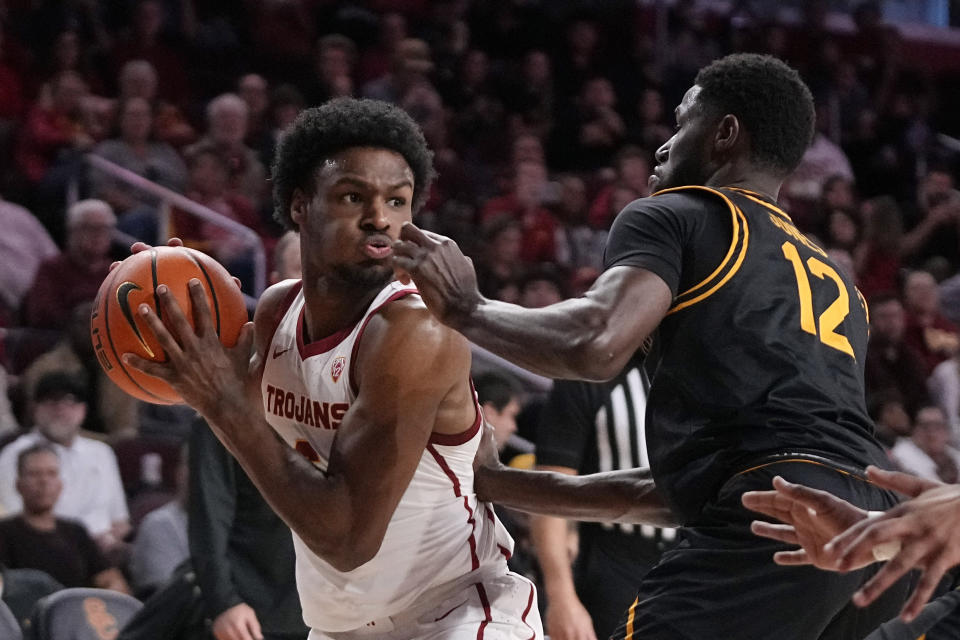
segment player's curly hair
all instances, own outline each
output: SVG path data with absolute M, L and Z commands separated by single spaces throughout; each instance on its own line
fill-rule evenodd
M 425 201 L 435 174 L 432 163 L 433 155 L 418 125 L 406 112 L 389 103 L 367 99 L 339 98 L 303 111 L 283 134 L 279 140 L 272 168 L 274 203 L 274 219 L 286 229 L 297 229 L 290 212 L 294 190 L 298 188 L 312 194 L 314 186 L 313 178 L 317 169 L 326 159 L 346 149 L 358 147 L 372 147 L 392 150 L 402 155 L 412 170 L 414 178 L 413 212 L 418 211 Z
M 699 71 L 695 83 L 701 87 L 700 103 L 718 116 L 733 114 L 751 135 L 752 151 L 751 159 L 755 164 L 774 169 L 786 174 L 796 168 L 814 135 L 815 115 L 814 100 L 808 88 L 794 69 L 775 57 L 756 54 L 732 54 L 717 60 Z

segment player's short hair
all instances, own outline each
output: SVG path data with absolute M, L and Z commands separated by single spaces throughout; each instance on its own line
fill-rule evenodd
M 42 453 L 50 453 L 59 460 L 59 455 L 52 445 L 46 442 L 40 442 L 30 446 L 19 453 L 17 457 L 17 478 L 23 476 L 23 468 L 27 460 L 30 456 Z
M 815 132 L 815 109 L 813 97 L 797 71 L 778 59 L 768 55 L 741 53 L 726 56 L 713 62 L 699 71 L 695 83 L 702 88 L 698 100 L 711 112 L 719 117 L 728 114 L 736 115 L 741 125 L 751 134 L 751 159 L 755 164 L 773 169 L 784 175 L 796 169 Z
M 495 372 L 487 372 L 472 378 L 480 406 L 491 403 L 497 411 L 501 411 L 514 399 L 519 400 L 523 392 L 519 384 L 512 377 Z
M 403 156 L 414 175 L 413 211 L 416 213 L 425 201 L 435 174 L 432 162 L 433 156 L 418 125 L 406 112 L 390 103 L 366 99 L 338 98 L 317 107 L 304 110 L 280 138 L 272 168 L 272 175 L 275 207 L 274 219 L 287 229 L 297 229 L 290 212 L 294 190 L 298 188 L 312 195 L 316 170 L 328 158 L 347 149 L 361 147 L 388 149 Z

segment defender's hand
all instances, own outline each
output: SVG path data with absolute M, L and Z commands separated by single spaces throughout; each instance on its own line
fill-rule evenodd
M 750 529 L 757 535 L 799 546 L 796 550 L 776 552 L 773 560 L 780 565 L 802 565 L 811 564 L 821 569 L 838 570 L 838 555 L 826 546 L 832 539 L 852 526 L 868 518 L 868 512 L 828 493 L 788 482 L 779 476 L 773 479 L 774 491 L 751 491 L 743 494 L 742 501 L 745 507 L 776 519 L 784 524 L 775 524 L 762 521 L 754 521 Z M 867 555 L 852 557 L 851 570 L 875 562 L 871 549 Z
M 897 491 L 913 498 L 890 509 L 878 517 L 862 522 L 847 530 L 830 544 L 838 558 L 841 569 L 847 569 L 854 565 L 855 559 L 871 551 L 877 545 L 888 543 L 900 543 L 900 551 L 854 595 L 854 603 L 860 606 L 867 606 L 908 571 L 918 567 L 923 575 L 900 615 L 908 621 L 916 617 L 947 570 L 960 563 L 960 485 L 948 485 L 918 478 L 904 473 L 885 471 L 869 466 L 868 477 L 878 486 Z
M 443 236 L 420 229 L 411 223 L 404 223 L 400 233 L 400 240 L 393 244 L 393 263 L 399 279 L 405 282 L 413 279 L 426 305 L 440 321 L 455 328 L 461 324 L 481 302 L 482 297 L 478 289 L 476 275 L 472 261 L 462 253 L 455 242 Z

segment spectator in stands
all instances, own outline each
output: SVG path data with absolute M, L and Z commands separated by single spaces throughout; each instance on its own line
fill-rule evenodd
M 566 298 L 566 282 L 561 270 L 551 263 L 543 263 L 528 270 L 520 282 L 520 295 L 519 304 L 524 307 L 531 308 L 540 308 L 560 302 Z
M 903 225 L 901 213 L 895 200 L 887 195 L 866 201 L 861 209 L 864 220 L 862 239 L 854 254 L 857 271 L 857 284 L 863 295 L 869 298 L 877 292 L 897 290 L 901 265 L 900 248 L 903 232 Z
M 555 112 L 559 99 L 554 89 L 554 85 L 551 60 L 547 53 L 541 50 L 532 50 L 525 54 L 516 80 L 508 83 L 503 93 L 503 99 L 506 107 L 513 116 L 513 128 L 525 130 L 541 138 L 546 136 L 552 126 Z
M 130 530 L 128 511 L 115 455 L 107 444 L 78 435 L 87 411 L 85 385 L 74 377 L 61 373 L 51 373 L 39 379 L 34 394 L 33 430 L 0 449 L 0 505 L 9 512 L 16 513 L 24 507 L 16 489 L 18 454 L 34 445 L 44 443 L 51 446 L 59 458 L 59 475 L 63 482 L 63 493 L 59 491 L 54 510 L 56 516 L 79 520 L 97 542 L 100 549 L 109 554 L 119 554 L 123 549 L 123 540 Z
M 950 427 L 951 434 L 950 441 L 955 444 L 960 444 L 960 361 L 957 356 L 942 362 L 936 366 L 927 381 L 927 388 L 931 402 L 942 410 Z
M 214 98 L 206 107 L 208 129 L 203 137 L 196 143 L 185 149 L 185 155 L 192 156 L 200 149 L 212 149 L 218 153 L 229 170 L 229 187 L 234 191 L 248 198 L 255 208 L 265 196 L 268 187 L 265 177 L 265 170 L 254 151 L 245 145 L 249 121 L 249 109 L 244 101 L 236 94 L 228 93 Z
M 667 121 L 667 116 L 661 92 L 656 87 L 647 87 L 640 94 L 638 101 L 636 119 L 628 125 L 627 139 L 645 149 L 657 149 L 674 134 Z M 637 188 L 646 184 L 642 185 L 633 185 Z
M 556 231 L 556 220 L 546 205 L 555 201 L 557 197 L 551 197 L 546 166 L 542 163 L 531 161 L 521 161 L 514 167 L 511 190 L 505 195 L 487 201 L 481 213 L 481 222 L 486 223 L 500 216 L 505 216 L 520 223 L 522 231 L 520 258 L 527 264 L 554 260 L 555 255 L 554 243 Z
M 829 137 L 831 120 L 828 104 L 819 103 L 816 109 L 816 132 L 798 167 L 785 182 L 783 188 L 784 196 L 794 203 L 804 203 L 804 211 L 812 211 L 816 202 L 821 198 L 822 189 L 829 179 L 835 176 L 841 176 L 852 184 L 854 176 L 851 164 L 840 146 Z
M 0 441 L 8 441 L 19 431 L 20 427 L 13 413 L 9 395 L 10 377 L 5 368 L 0 364 Z
M 132 60 L 125 63 L 119 72 L 118 81 L 119 92 L 118 100 L 123 101 L 133 98 L 143 98 L 153 106 L 153 132 L 155 140 L 167 143 L 178 148 L 196 139 L 196 133 L 178 106 L 168 101 L 158 99 L 158 83 L 157 74 L 152 64 L 144 60 Z
M 138 412 L 140 404 L 135 398 L 122 390 L 108 377 L 96 357 L 90 335 L 90 320 L 93 302 L 82 302 L 70 312 L 64 337 L 53 349 L 41 355 L 28 366 L 21 376 L 21 384 L 24 398 L 33 398 L 39 381 L 50 373 L 60 373 L 91 381 L 92 396 L 88 399 L 88 409 L 82 427 L 87 431 L 105 435 L 115 440 L 136 435 L 138 428 Z M 25 415 L 33 415 L 33 403 L 28 401 Z
M 907 413 L 902 402 L 895 392 L 888 392 L 877 393 L 868 400 L 868 411 L 875 424 L 877 437 L 888 454 L 899 438 L 909 437 L 913 429 L 910 417 Z
M 47 329 L 64 329 L 72 311 L 80 303 L 93 300 L 107 273 L 112 260 L 110 256 L 111 237 L 116 224 L 116 218 L 110 206 L 102 200 L 88 199 L 76 203 L 67 210 L 67 234 L 64 253 L 41 262 L 33 282 L 23 301 L 23 322 L 29 327 Z
M 55 77 L 50 86 L 50 101 L 38 101 L 28 113 L 17 151 L 17 165 L 24 177 L 32 184 L 40 182 L 57 159 L 58 153 L 63 150 L 87 150 L 95 143 L 82 117 L 82 100 L 87 94 L 87 85 L 76 72 L 68 71 Z
M 187 62 L 183 49 L 167 43 L 163 39 L 164 16 L 164 4 L 158 0 L 140 0 L 136 5 L 131 29 L 113 47 L 114 70 L 131 60 L 143 60 L 149 62 L 156 71 L 159 83 L 162 88 L 164 98 L 175 103 L 185 102 L 189 93 L 186 74 Z
M 184 190 L 187 180 L 187 170 L 183 161 L 171 145 L 153 140 L 153 113 L 151 104 L 144 98 L 133 97 L 120 101 L 117 108 L 117 135 L 96 145 L 93 150 L 95 154 L 164 187 L 180 192 Z M 138 209 L 145 209 L 154 215 L 155 201 L 140 191 L 95 168 L 90 169 L 91 188 L 95 196 L 107 202 L 119 216 L 124 217 Z
M 601 188 L 595 196 L 590 208 L 589 221 L 594 228 L 608 230 L 614 218 L 622 209 L 625 204 L 635 199 L 649 195 L 648 180 L 651 174 L 650 154 L 640 147 L 628 145 L 620 150 L 616 157 L 614 166 L 616 173 L 615 180 Z M 612 202 L 614 191 L 619 188 L 626 188 L 635 193 L 634 197 L 620 205 Z
M 328 34 L 318 40 L 314 57 L 314 72 L 306 86 L 305 95 L 311 105 L 317 105 L 335 97 L 350 96 L 354 94 L 354 71 L 357 55 L 357 47 L 351 39 L 341 34 Z
M 187 446 L 183 446 L 175 473 L 175 497 L 164 505 L 148 513 L 140 523 L 132 546 L 129 567 L 131 581 L 139 597 L 145 597 L 151 593 L 171 576 L 178 565 L 190 557 L 188 541 L 187 506 L 189 474 Z
M 482 228 L 484 240 L 484 252 L 477 262 L 478 281 L 481 292 L 490 298 L 509 302 L 517 302 L 519 298 L 519 281 L 524 269 L 521 257 L 523 234 L 520 223 L 507 216 L 499 216 L 484 224 Z
M 301 279 L 302 273 L 299 233 L 291 230 L 284 233 L 275 245 L 273 252 L 273 268 L 269 276 L 270 284 L 274 284 L 287 279 Z
M 921 266 L 933 256 L 941 256 L 947 259 L 954 268 L 960 267 L 960 234 L 957 229 L 960 224 L 960 193 L 955 189 L 953 175 L 947 170 L 940 168 L 933 168 L 926 175 L 920 185 L 917 203 L 913 214 L 905 221 L 907 230 L 901 245 L 901 254 L 909 264 Z
M 529 456 L 533 451 L 533 443 L 517 435 L 517 417 L 522 410 L 523 389 L 510 375 L 496 371 L 490 371 L 474 377 L 474 384 L 484 419 L 494 430 L 494 438 L 504 463 L 513 466 L 513 462 L 529 468 L 528 463 L 522 463 L 513 459 L 520 455 Z
M 259 218 L 251 201 L 243 194 L 230 187 L 230 168 L 224 156 L 214 147 L 198 144 L 191 147 L 187 156 L 189 183 L 186 194 L 190 199 L 259 232 Z M 173 215 L 174 235 L 181 237 L 187 245 L 210 253 L 229 268 L 235 261 L 243 259 L 247 254 L 249 246 L 243 238 L 211 223 L 205 222 L 176 210 Z
M 302 640 L 308 633 L 303 621 L 295 580 L 293 542 L 288 528 L 271 509 L 238 463 L 213 434 L 205 422 L 199 418 L 194 421 L 189 443 L 190 487 L 188 505 L 188 542 L 198 585 L 202 593 L 208 619 L 212 620 L 212 631 L 215 638 L 243 639 L 264 637 L 270 640 Z
M 928 405 L 921 408 L 916 412 L 912 434 L 909 438 L 903 437 L 898 440 L 891 452 L 892 457 L 899 467 L 905 471 L 929 480 L 937 480 L 948 483 L 956 483 L 960 476 L 960 451 L 949 445 L 950 437 L 950 429 L 943 411 L 939 407 Z
M 298 114 L 305 107 L 306 102 L 301 92 L 294 85 L 285 84 L 275 87 L 270 96 L 269 119 L 269 135 L 262 140 L 263 146 L 256 150 L 263 166 L 268 167 L 272 165 L 276 145 L 282 132 L 293 122 Z
M 63 488 L 58 454 L 50 444 L 33 444 L 17 453 L 16 465 L 16 488 L 22 499 L 22 513 L 0 520 L 0 564 L 12 569 L 29 568 L 43 571 L 66 587 L 95 587 L 130 593 L 129 587 L 118 568 L 112 567 L 81 522 L 55 516 L 54 509 Z
M 264 144 L 264 138 L 270 135 L 270 116 L 269 109 L 270 105 L 269 84 L 266 78 L 259 74 L 252 73 L 241 76 L 238 80 L 236 90 L 237 94 L 248 107 L 248 127 L 245 142 L 248 147 L 255 150 L 260 149 Z
M 567 170 L 595 170 L 609 165 L 610 160 L 625 139 L 627 132 L 625 122 L 616 109 L 617 96 L 610 80 L 601 76 L 595 76 L 586 80 L 573 107 L 559 116 L 557 125 L 551 135 L 549 155 L 551 166 Z
M 26 293 L 33 282 L 37 271 L 42 262 L 53 258 L 59 254 L 59 250 L 48 233 L 34 215 L 24 207 L 0 198 L 0 227 L 3 231 L 0 235 L 0 325 L 4 324 L 3 317 L 7 317 L 8 323 L 16 314 Z
M 388 12 L 379 16 L 378 25 L 379 29 L 377 42 L 373 46 L 365 48 L 360 57 L 357 70 L 358 79 L 362 84 L 388 73 L 391 62 L 400 43 L 408 37 L 406 16 L 398 12 Z M 351 54 L 356 55 L 355 46 Z
M 923 357 L 926 378 L 938 364 L 948 359 L 960 351 L 960 335 L 956 326 L 945 318 L 940 309 L 939 292 L 935 279 L 929 272 L 919 270 L 908 273 L 904 283 L 904 305 L 906 313 L 906 325 L 904 341 Z
M 398 43 L 388 72 L 372 80 L 363 86 L 361 93 L 363 97 L 391 102 L 398 104 L 410 88 L 421 82 L 429 82 L 428 78 L 434 67 L 431 57 L 429 45 L 425 41 L 414 38 L 407 38 Z
M 892 392 L 902 399 L 908 411 L 914 411 L 927 402 L 924 382 L 926 378 L 923 358 L 904 341 L 906 321 L 903 305 L 894 293 L 886 292 L 875 295 L 869 302 L 871 317 L 871 333 L 865 365 L 865 382 L 868 395 L 877 395 Z
M 607 234 L 606 229 L 598 229 L 589 224 L 589 203 L 586 184 L 580 177 L 574 174 L 563 174 L 556 179 L 560 189 L 560 197 L 554 208 L 558 221 L 555 248 L 556 262 L 567 270 L 574 271 L 583 267 L 601 270 Z

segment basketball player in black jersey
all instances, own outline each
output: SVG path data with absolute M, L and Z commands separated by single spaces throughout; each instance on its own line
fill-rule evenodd
M 526 368 L 554 378 L 609 379 L 618 373 L 656 328 L 660 347 L 647 410 L 647 435 L 651 466 L 628 475 L 564 476 L 498 468 L 489 456 L 476 480 L 484 496 L 514 508 L 575 518 L 607 499 L 611 516 L 653 524 L 680 523 L 679 542 L 642 580 L 638 596 L 614 637 L 654 639 L 760 639 L 860 638 L 898 612 L 907 585 L 891 590 L 865 610 L 854 607 L 849 598 L 870 576 L 870 569 L 838 574 L 775 565 L 771 554 L 785 545 L 751 534 L 752 515 L 739 502 L 743 491 L 769 489 L 774 475 L 827 491 L 867 510 L 892 507 L 897 498 L 867 481 L 861 469 L 886 463 L 865 407 L 863 369 L 867 340 L 867 309 L 854 285 L 817 245 L 803 236 L 775 202 L 783 179 L 795 168 L 811 139 L 815 115 L 811 95 L 795 71 L 772 57 L 737 53 L 704 67 L 676 110 L 677 133 L 658 150 L 651 185 L 656 194 L 628 205 L 615 221 L 608 240 L 604 272 L 586 295 L 543 308 L 528 309 L 485 299 L 478 293 L 472 265 L 449 240 L 406 225 L 395 248 L 395 267 L 414 280 L 434 315 L 478 344 Z

